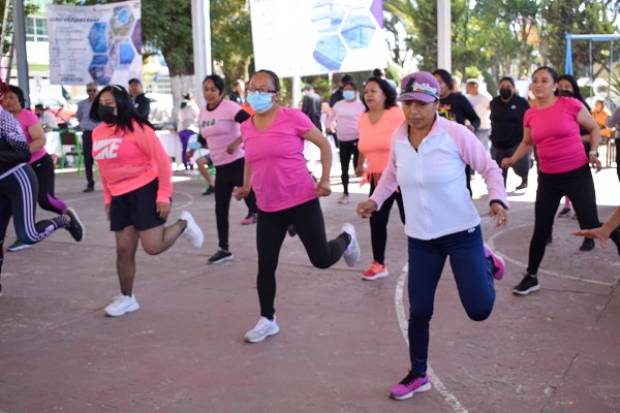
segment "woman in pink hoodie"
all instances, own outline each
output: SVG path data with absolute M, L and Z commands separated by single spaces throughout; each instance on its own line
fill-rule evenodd
M 139 309 L 139 305 L 133 293 L 133 283 L 136 270 L 135 255 L 139 240 L 147 254 L 156 255 L 166 251 L 184 233 L 194 247 L 200 248 L 204 239 L 202 231 L 188 211 L 182 211 L 178 220 L 168 227 L 163 226 L 170 211 L 172 189 L 170 161 L 150 123 L 135 111 L 127 91 L 119 85 L 110 85 L 103 88 L 96 97 L 91 109 L 90 118 L 103 122 L 93 130 L 93 157 L 97 163 L 104 192 L 105 206 L 111 229 L 116 234 L 117 258 L 117 269 L 122 292 L 104 310 L 108 316 L 117 317 Z

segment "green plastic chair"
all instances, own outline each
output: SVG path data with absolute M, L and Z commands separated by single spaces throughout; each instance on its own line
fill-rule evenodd
M 64 129 L 59 131 L 60 141 L 61 145 L 60 146 L 61 157 L 60 158 L 60 167 L 64 168 L 67 162 L 67 156 L 73 156 L 76 160 L 77 175 L 79 176 L 84 162 L 81 141 L 73 130 Z M 65 151 L 65 146 L 69 146 L 72 148 L 68 151 Z

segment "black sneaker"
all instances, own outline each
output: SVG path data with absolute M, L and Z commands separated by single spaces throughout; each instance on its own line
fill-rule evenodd
M 234 258 L 231 252 L 222 250 L 220 249 L 213 255 L 208 259 L 208 263 L 211 264 L 217 264 L 232 260 Z
M 70 223 L 66 228 L 74 239 L 74 240 L 78 242 L 82 240 L 85 232 L 83 225 L 80 220 L 75 210 L 71 208 L 67 208 L 65 212 L 70 218 Z
M 526 272 L 523 278 L 519 284 L 513 288 L 512 293 L 518 295 L 527 295 L 534 292 L 539 290 L 540 288 L 537 278 Z
M 14 243 L 7 248 L 7 251 L 11 252 L 15 252 L 27 249 L 32 247 L 32 245 L 26 244 L 21 243 L 18 239 Z
M 558 217 L 564 217 L 568 215 L 571 211 L 571 208 L 569 207 L 565 207 L 558 213 Z
M 87 193 L 94 192 L 94 187 L 92 186 L 88 186 L 82 191 L 85 193 Z
M 211 186 L 207 188 L 202 194 L 204 196 L 210 195 L 214 193 L 214 187 Z
M 521 184 L 516 187 L 515 190 L 519 190 L 526 189 L 528 186 L 528 180 L 523 178 Z
M 579 249 L 581 251 L 590 251 L 594 249 L 595 247 L 595 243 L 593 239 L 589 238 L 584 238 L 583 242 Z

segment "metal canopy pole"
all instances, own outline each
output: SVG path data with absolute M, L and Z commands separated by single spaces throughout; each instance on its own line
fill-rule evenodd
M 18 77 L 18 85 L 22 90 L 26 99 L 26 107 L 29 107 L 29 79 L 26 46 L 25 21 L 24 0 L 15 0 L 13 10 L 13 17 L 14 39 L 16 54 Z

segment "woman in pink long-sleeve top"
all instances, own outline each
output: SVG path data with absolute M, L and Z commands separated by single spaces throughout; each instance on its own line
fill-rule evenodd
M 498 226 L 506 223 L 507 201 L 501 171 L 474 134 L 464 126 L 437 116 L 439 85 L 429 72 L 418 72 L 407 76 L 402 80 L 400 100 L 406 120 L 393 134 L 390 157 L 376 188 L 370 199 L 357 205 L 357 213 L 364 218 L 380 208 L 399 186 L 402 194 L 405 213 L 405 232 L 408 237 L 409 268 L 408 281 L 410 312 L 408 335 L 411 369 L 404 379 L 391 388 L 391 397 L 398 400 L 407 399 L 417 392 L 430 389 L 430 382 L 426 373 L 429 341 L 429 325 L 433 310 L 434 295 L 445 261 L 449 257 L 461 301 L 471 320 L 481 321 L 489 317 L 494 304 L 495 294 L 493 279 L 500 279 L 505 271 L 503 261 L 484 245 L 480 225 L 480 217 L 463 182 L 465 178 L 465 164 L 470 165 L 485 178 L 489 194 L 491 214 L 496 217 Z
M 96 97 L 91 108 L 90 118 L 103 122 L 93 130 L 93 157 L 97 163 L 104 192 L 105 208 L 110 224 L 110 228 L 116 235 L 117 268 L 121 292 L 105 310 L 106 316 L 117 317 L 139 309 L 139 305 L 133 292 L 133 283 L 136 271 L 135 256 L 139 240 L 147 254 L 156 255 L 166 251 L 184 233 L 194 247 L 199 248 L 203 242 L 203 234 L 189 211 L 182 211 L 178 220 L 170 226 L 164 226 L 171 209 L 172 183 L 172 173 L 170 161 L 150 124 L 136 112 L 126 90 L 118 85 L 111 85 L 103 88 Z

